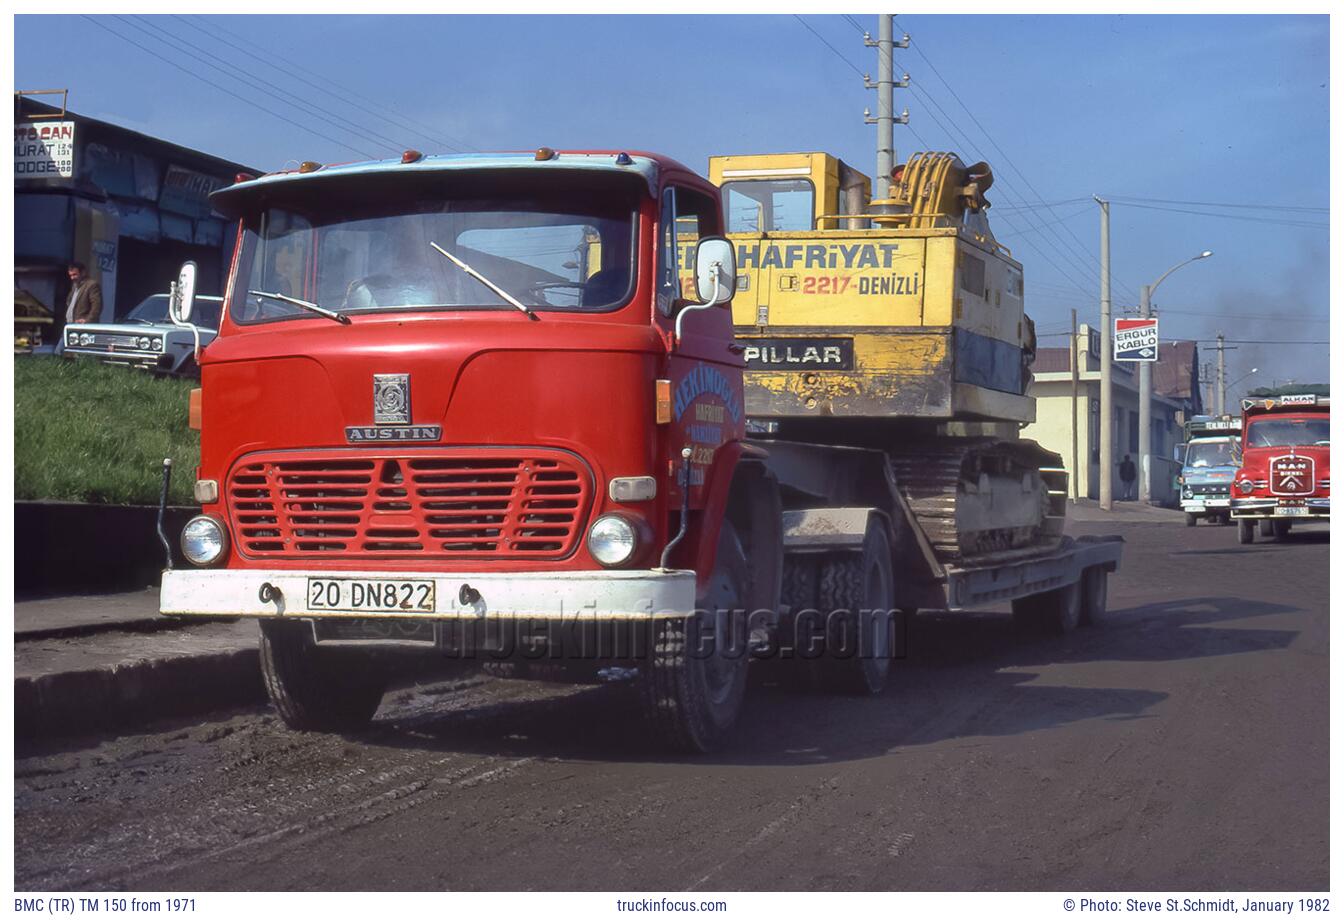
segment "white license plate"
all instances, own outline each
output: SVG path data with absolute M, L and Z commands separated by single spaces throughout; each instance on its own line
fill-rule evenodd
M 1303 516 L 1308 515 L 1308 508 L 1300 506 L 1278 506 L 1276 510 L 1276 515 Z
M 413 579 L 382 579 L 318 578 L 310 577 L 307 581 L 307 606 L 310 611 L 325 610 L 354 612 L 407 613 L 432 613 L 435 609 L 435 584 L 433 580 Z
M 1201 512 L 1205 510 L 1205 505 L 1201 502 L 1189 502 L 1184 505 L 1184 510 L 1188 512 Z

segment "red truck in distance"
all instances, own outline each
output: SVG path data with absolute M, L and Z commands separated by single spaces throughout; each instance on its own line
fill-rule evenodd
M 1234 476 L 1230 513 L 1238 525 L 1238 540 L 1244 544 L 1253 543 L 1258 529 L 1261 536 L 1279 538 L 1286 536 L 1295 522 L 1328 521 L 1330 509 L 1330 433 L 1329 398 L 1312 394 L 1290 394 L 1271 397 L 1242 399 L 1243 425 L 1240 468 Z

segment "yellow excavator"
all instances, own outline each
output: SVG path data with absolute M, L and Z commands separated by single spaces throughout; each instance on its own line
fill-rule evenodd
M 892 171 L 890 198 L 871 201 L 871 179 L 832 155 L 815 152 L 711 157 L 709 179 L 722 188 L 729 236 L 737 248 L 738 282 L 733 308 L 737 338 L 745 348 L 747 413 L 762 434 L 780 439 L 882 448 L 890 456 L 898 485 L 942 562 L 1025 555 L 1055 547 L 1062 534 L 1067 483 L 1060 456 L 1018 436 L 1020 428 L 1035 419 L 1034 401 L 1027 393 L 1035 347 L 1034 325 L 1024 310 L 1023 266 L 993 237 L 988 218 L 992 172 L 984 162 L 967 166 L 954 153 L 915 153 Z

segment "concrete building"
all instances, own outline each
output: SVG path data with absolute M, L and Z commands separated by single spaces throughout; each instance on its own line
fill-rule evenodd
M 69 287 L 65 269 L 70 260 L 82 261 L 103 289 L 103 321 L 121 318 L 149 294 L 165 292 L 183 261 L 197 262 L 200 294 L 221 293 L 237 230 L 211 209 L 209 192 L 233 183 L 239 173 L 259 174 L 258 170 L 29 98 L 15 95 L 15 300 L 34 312 L 40 306 L 50 317 L 50 333 L 60 334 Z
M 1099 497 L 1100 469 L 1100 361 L 1101 336 L 1097 330 L 1081 324 L 1071 346 L 1038 349 L 1028 393 L 1036 399 L 1036 421 L 1023 429 L 1023 435 L 1062 455 L 1079 497 Z M 1154 372 L 1154 394 L 1151 408 L 1153 465 L 1151 481 L 1153 502 L 1174 505 L 1178 499 L 1175 478 L 1180 468 L 1176 459 L 1186 417 L 1201 411 L 1200 392 L 1192 372 L 1198 365 L 1195 343 L 1181 342 L 1162 346 L 1159 365 L 1167 361 L 1172 366 Z M 1118 468 L 1112 471 L 1114 495 L 1121 495 L 1118 465 L 1126 453 L 1138 464 L 1139 426 L 1137 364 L 1113 362 L 1113 455 Z M 1072 392 L 1070 353 L 1076 354 L 1079 380 L 1076 404 Z M 1077 461 L 1074 457 L 1071 415 L 1077 415 Z

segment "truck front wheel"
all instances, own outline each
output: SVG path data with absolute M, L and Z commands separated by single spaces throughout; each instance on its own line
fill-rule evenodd
M 1248 519 L 1240 519 L 1237 521 L 1238 527 L 1238 542 L 1241 544 L 1253 544 L 1255 541 L 1256 527 L 1256 521 Z
M 751 578 L 746 553 L 733 522 L 725 518 L 721 525 L 713 572 L 705 595 L 697 600 L 698 610 L 688 618 L 660 618 L 653 623 L 652 645 L 647 666 L 640 670 L 640 693 L 646 721 L 656 743 L 682 752 L 697 753 L 713 751 L 721 746 L 736 722 L 745 694 L 748 661 L 743 604 Z
M 1187 512 L 1185 515 L 1185 523 L 1187 527 L 1192 527 L 1196 526 L 1199 517 L 1193 513 Z
M 314 641 L 311 624 L 301 621 L 262 620 L 261 624 L 260 663 L 268 695 L 284 723 L 292 729 L 307 731 L 351 731 L 367 726 L 380 704 L 387 680 L 378 662 L 318 647 Z

